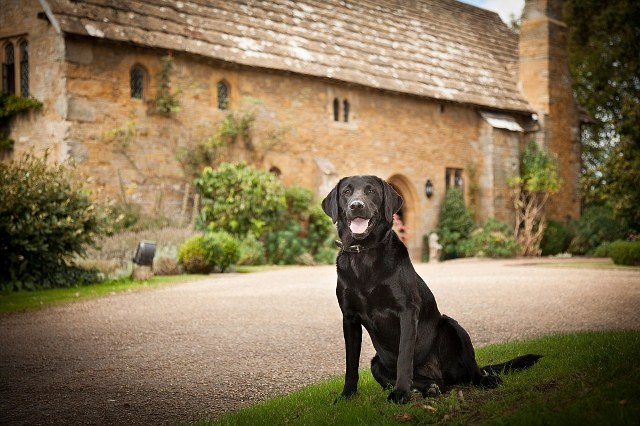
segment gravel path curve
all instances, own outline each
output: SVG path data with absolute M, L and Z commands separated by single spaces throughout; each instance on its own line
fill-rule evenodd
M 128 424 L 166 424 L 217 415 L 247 403 L 288 392 L 312 382 L 342 373 L 343 353 L 340 312 L 335 299 L 335 268 L 329 267 L 289 268 L 250 274 L 214 275 L 209 279 L 70 304 L 34 312 L 0 316 L 0 424 Z M 499 261 L 463 260 L 434 264 L 419 264 L 415 266 L 434 292 L 441 311 L 455 318 L 468 330 L 476 346 L 571 330 L 640 329 L 640 273 L 636 270 L 591 269 L 550 267 L 521 260 Z M 373 352 L 369 341 L 364 341 L 361 365 L 366 365 Z

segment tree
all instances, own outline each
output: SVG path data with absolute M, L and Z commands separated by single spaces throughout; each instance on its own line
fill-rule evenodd
M 640 64 L 640 3 L 635 0 L 612 0 L 605 2 L 594 0 L 567 0 L 565 4 L 564 16 L 569 28 L 569 55 L 575 93 L 578 101 L 594 119 L 594 123 L 583 132 L 583 194 L 586 204 L 608 204 L 620 218 L 626 219 L 633 228 L 640 229 L 640 209 L 636 208 L 640 200 Z
M 557 161 L 548 152 L 541 150 L 535 142 L 531 141 L 527 145 L 522 155 L 520 172 L 520 176 L 515 177 L 510 180 L 511 195 L 515 210 L 514 238 L 518 241 L 522 256 L 540 256 L 540 245 L 546 226 L 544 207 L 550 195 L 558 191 L 560 185 L 560 181 L 557 170 Z

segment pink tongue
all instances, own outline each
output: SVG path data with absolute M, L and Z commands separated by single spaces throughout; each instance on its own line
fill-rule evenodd
M 360 218 L 356 218 L 354 219 L 353 219 L 350 225 L 350 229 L 353 234 L 361 234 L 365 232 L 367 228 L 369 223 L 369 219 Z

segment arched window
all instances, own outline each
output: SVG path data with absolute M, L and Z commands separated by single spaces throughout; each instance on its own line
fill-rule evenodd
M 19 44 L 20 60 L 20 92 L 21 96 L 25 97 L 29 97 L 29 68 L 28 47 L 28 43 L 25 39 Z
M 350 105 L 348 101 L 349 100 L 344 99 L 343 102 L 343 120 L 344 122 L 348 122 L 349 120 Z
M 220 80 L 217 85 L 217 97 L 218 109 L 223 110 L 227 110 L 229 107 L 229 91 L 230 93 L 228 82 L 227 84 L 224 80 Z
M 130 88 L 131 98 L 140 99 L 144 99 L 145 81 L 146 71 L 139 65 L 133 65 L 130 70 Z
M 12 43 L 7 43 L 4 48 L 4 56 L 2 66 L 2 92 L 8 94 L 15 95 L 15 62 L 14 47 Z
M 339 121 L 340 119 L 340 103 L 338 98 L 334 98 L 333 105 L 333 113 L 334 121 Z

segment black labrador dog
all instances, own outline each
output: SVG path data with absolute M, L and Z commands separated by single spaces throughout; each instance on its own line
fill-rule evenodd
M 478 367 L 469 335 L 456 321 L 440 313 L 433 294 L 415 270 L 410 260 L 407 249 L 392 229 L 393 216 L 402 206 L 402 198 L 386 181 L 374 176 L 344 177 L 322 202 L 322 209 L 337 225 L 340 240 L 336 242 L 341 248 L 336 260 L 338 277 L 337 296 L 343 316 L 343 328 L 346 350 L 346 367 L 345 382 L 341 397 L 346 398 L 356 394 L 363 325 L 369 334 L 376 352 L 371 362 L 371 371 L 375 379 L 384 389 L 394 388 L 387 399 L 397 403 L 408 403 L 412 389 L 417 389 L 425 396 L 438 394 L 448 386 L 469 383 L 484 387 L 496 387 L 501 381 L 497 374 L 503 371 L 525 368 L 534 364 L 541 356 L 525 355 L 501 364 Z

